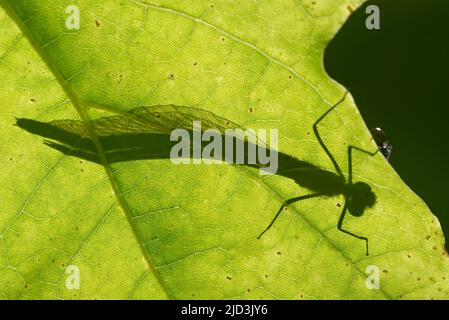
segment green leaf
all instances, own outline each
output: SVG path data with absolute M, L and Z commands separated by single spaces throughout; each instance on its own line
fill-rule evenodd
M 349 181 L 348 145 L 373 152 L 377 149 L 350 95 L 323 118 L 318 126 L 321 139 L 314 134 L 313 124 L 344 96 L 345 90 L 326 75 L 322 62 L 325 46 L 361 0 L 327 1 L 285 0 L 251 2 L 211 1 L 76 1 L 80 14 L 80 29 L 66 29 L 66 2 L 2 0 L 0 50 L 0 129 L 1 197 L 0 232 L 0 291 L 3 298 L 40 299 L 182 298 L 353 299 L 446 298 L 449 293 L 449 266 L 439 223 L 422 201 L 401 180 L 380 153 L 373 156 L 354 150 L 352 160 L 353 184 Z M 275 175 L 260 175 L 256 167 L 226 164 L 175 165 L 165 156 L 150 156 L 144 152 L 168 143 L 166 131 L 164 140 L 146 140 L 147 134 L 186 124 L 185 109 L 196 110 L 194 118 L 245 128 L 279 129 L 280 172 Z M 367 289 L 366 282 L 368 266 L 376 266 L 380 272 L 380 289 Z M 80 271 L 80 289 L 69 289 L 66 282 L 72 275 L 66 267 L 75 265 Z M 149 118 L 149 109 L 172 104 L 172 117 Z M 349 209 L 342 224 L 344 231 L 369 239 L 369 257 L 365 251 L 365 241 L 337 229 L 343 208 Z M 258 239 L 286 200 L 302 196 L 306 199 L 285 206 L 272 226 Z M 343 176 L 339 177 L 332 160 L 340 166 Z M 326 196 L 311 197 L 316 190 Z M 368 201 L 375 194 L 375 204 Z

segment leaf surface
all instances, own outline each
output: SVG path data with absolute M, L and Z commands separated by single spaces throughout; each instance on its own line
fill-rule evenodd
M 116 161 L 107 151 L 117 146 L 118 139 L 109 144 L 103 136 L 134 133 L 132 122 L 103 133 L 96 124 L 146 106 L 168 105 L 187 106 L 208 112 L 245 128 L 279 129 L 279 152 L 332 177 L 338 177 L 332 162 L 314 134 L 312 126 L 346 91 L 326 75 L 322 63 L 325 46 L 361 0 L 327 1 L 286 0 L 256 1 L 77 1 L 81 17 L 79 30 L 66 29 L 66 2 L 2 0 L 0 50 L 0 131 L 1 195 L 0 236 L 0 291 L 3 298 L 42 299 L 146 298 L 351 299 L 446 298 L 449 291 L 449 267 L 439 223 L 422 201 L 401 180 L 381 154 L 354 152 L 352 160 L 353 182 L 363 182 L 371 188 L 377 201 L 360 216 L 345 215 L 344 229 L 369 239 L 369 256 L 365 256 L 365 242 L 342 232 L 336 227 L 345 201 L 343 194 L 307 199 L 289 205 L 259 241 L 256 237 L 267 227 L 285 200 L 310 194 L 313 190 L 327 187 L 283 174 L 261 176 L 256 169 L 237 165 L 174 165 L 168 158 L 126 158 Z M 349 182 L 348 145 L 353 145 L 372 152 L 377 149 L 350 95 L 319 123 L 320 136 L 344 174 L 344 181 Z M 45 125 L 63 122 L 74 126 L 68 149 L 55 148 L 63 133 Z M 380 268 L 380 289 L 371 291 L 365 286 L 367 266 Z M 66 288 L 68 265 L 78 266 L 81 281 L 79 291 Z M 40 123 L 44 131 L 23 130 L 23 118 Z M 73 145 L 89 143 L 88 155 L 79 153 Z

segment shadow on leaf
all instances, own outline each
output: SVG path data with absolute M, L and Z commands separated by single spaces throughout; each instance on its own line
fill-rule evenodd
M 169 105 L 167 106 L 141 107 L 119 115 L 109 116 L 96 119 L 90 123 L 102 148 L 107 161 L 111 163 L 149 159 L 170 159 L 170 151 L 177 141 L 170 141 L 170 132 L 177 128 L 183 128 L 193 133 L 192 121 L 201 121 L 203 131 L 207 129 L 214 129 L 219 131 L 222 136 L 222 151 L 226 150 L 225 141 L 225 129 L 239 129 L 239 126 L 232 122 L 207 111 L 193 108 Z M 271 227 L 282 212 L 284 207 L 301 200 L 318 197 L 328 197 L 343 195 L 345 200 L 337 226 L 339 230 L 349 235 L 366 242 L 366 254 L 369 254 L 368 239 L 343 229 L 343 222 L 347 211 L 354 216 L 361 216 L 367 208 L 371 207 L 375 204 L 376 196 L 368 184 L 361 182 L 352 183 L 352 151 L 356 150 L 374 156 L 377 152 L 370 153 L 358 148 L 349 146 L 348 150 L 349 172 L 347 181 L 336 161 L 322 140 L 318 132 L 318 123 L 341 102 L 344 98 L 318 119 L 313 128 L 318 141 L 331 160 L 337 172 L 325 170 L 309 163 L 272 149 L 258 140 L 254 140 L 256 145 L 243 137 L 240 142 L 244 147 L 245 154 L 244 159 L 248 159 L 248 150 L 258 147 L 258 154 L 263 151 L 265 155 L 275 152 L 278 156 L 277 169 L 276 174 L 291 179 L 300 186 L 311 191 L 309 194 L 286 200 L 266 229 L 262 231 L 258 238 L 264 235 Z M 19 118 L 16 125 L 30 133 L 46 138 L 44 144 L 65 154 L 100 164 L 101 160 L 99 156 L 94 142 L 89 136 L 88 130 L 83 122 L 69 119 L 52 121 L 47 123 L 23 118 Z M 232 163 L 236 163 L 237 147 L 238 136 L 234 138 L 232 159 L 227 159 L 224 154 L 219 157 Z M 256 162 L 250 163 L 245 162 L 238 165 L 261 169 L 265 166 L 256 157 Z M 208 143 L 202 142 L 202 148 Z

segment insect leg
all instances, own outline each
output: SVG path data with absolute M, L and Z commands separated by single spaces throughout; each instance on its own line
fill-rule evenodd
M 276 214 L 273 219 L 263 232 L 256 238 L 259 239 L 270 229 L 277 219 L 285 207 L 295 202 L 297 202 L 303 200 L 321 196 L 321 194 L 308 194 L 310 195 L 306 195 L 297 197 L 287 200 L 283 203 L 281 207 Z
M 352 183 L 353 168 L 352 167 L 352 151 L 355 150 L 365 153 L 371 156 L 375 156 L 379 151 L 379 149 L 378 149 L 374 152 L 370 152 L 354 146 L 350 145 L 348 147 L 348 170 L 349 178 L 348 176 L 349 183 Z
M 337 172 L 339 176 L 343 177 L 343 175 L 342 171 L 337 162 L 325 144 L 320 135 L 318 129 L 318 124 L 334 109 L 341 103 L 344 101 L 348 92 L 345 92 L 344 96 L 334 105 L 325 112 L 313 125 L 313 130 L 318 142 L 329 158 L 333 164 L 335 169 Z
M 341 232 L 345 233 L 354 237 L 365 241 L 366 245 L 366 254 L 368 257 L 369 253 L 368 238 L 360 236 L 357 235 L 349 231 L 343 229 L 343 223 L 348 207 L 347 208 L 347 203 L 345 203 L 344 207 L 340 216 L 339 219 L 337 227 Z

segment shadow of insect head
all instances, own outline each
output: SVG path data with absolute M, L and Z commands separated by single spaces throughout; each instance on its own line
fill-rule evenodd
M 103 117 L 93 120 L 89 123 L 102 147 L 104 155 L 109 163 L 146 159 L 169 159 L 171 149 L 175 143 L 169 138 L 172 131 L 178 128 L 183 128 L 193 132 L 193 121 L 201 121 L 201 130 L 214 129 L 225 135 L 225 129 L 243 129 L 232 121 L 205 110 L 190 107 L 170 105 L 156 105 L 158 106 L 140 107 L 127 112 L 121 111 L 116 115 Z M 348 212 L 352 215 L 358 217 L 375 204 L 376 197 L 370 186 L 363 182 L 353 182 L 352 167 L 352 155 L 354 150 L 373 156 L 380 150 L 371 153 L 354 146 L 348 146 L 348 178 L 347 181 L 339 165 L 320 136 L 318 128 L 321 121 L 345 99 L 346 95 L 323 114 L 313 125 L 313 131 L 318 142 L 333 164 L 335 172 L 327 170 L 278 151 L 278 170 L 276 174 L 291 179 L 300 186 L 311 191 L 311 193 L 286 200 L 268 225 L 257 237 L 259 239 L 271 228 L 282 213 L 284 208 L 294 203 L 305 199 L 343 195 L 345 200 L 338 221 L 337 227 L 341 232 L 366 242 L 366 254 L 369 254 L 368 239 L 343 228 L 344 217 Z M 65 154 L 81 158 L 96 163 L 102 163 L 95 144 L 89 135 L 86 124 L 78 120 L 67 119 L 51 121 L 47 123 L 24 118 L 19 118 L 16 125 L 28 132 L 48 138 L 43 142 L 48 146 Z M 244 137 L 235 136 L 236 140 L 243 139 L 245 153 L 254 148 L 254 143 L 260 148 L 259 139 L 255 142 Z M 244 163 L 239 165 L 260 169 L 267 164 L 257 163 Z M 264 153 L 273 151 L 268 145 L 264 144 Z M 239 143 L 234 143 L 235 149 Z M 234 148 L 234 155 L 238 154 Z M 227 162 L 229 158 L 223 157 Z

